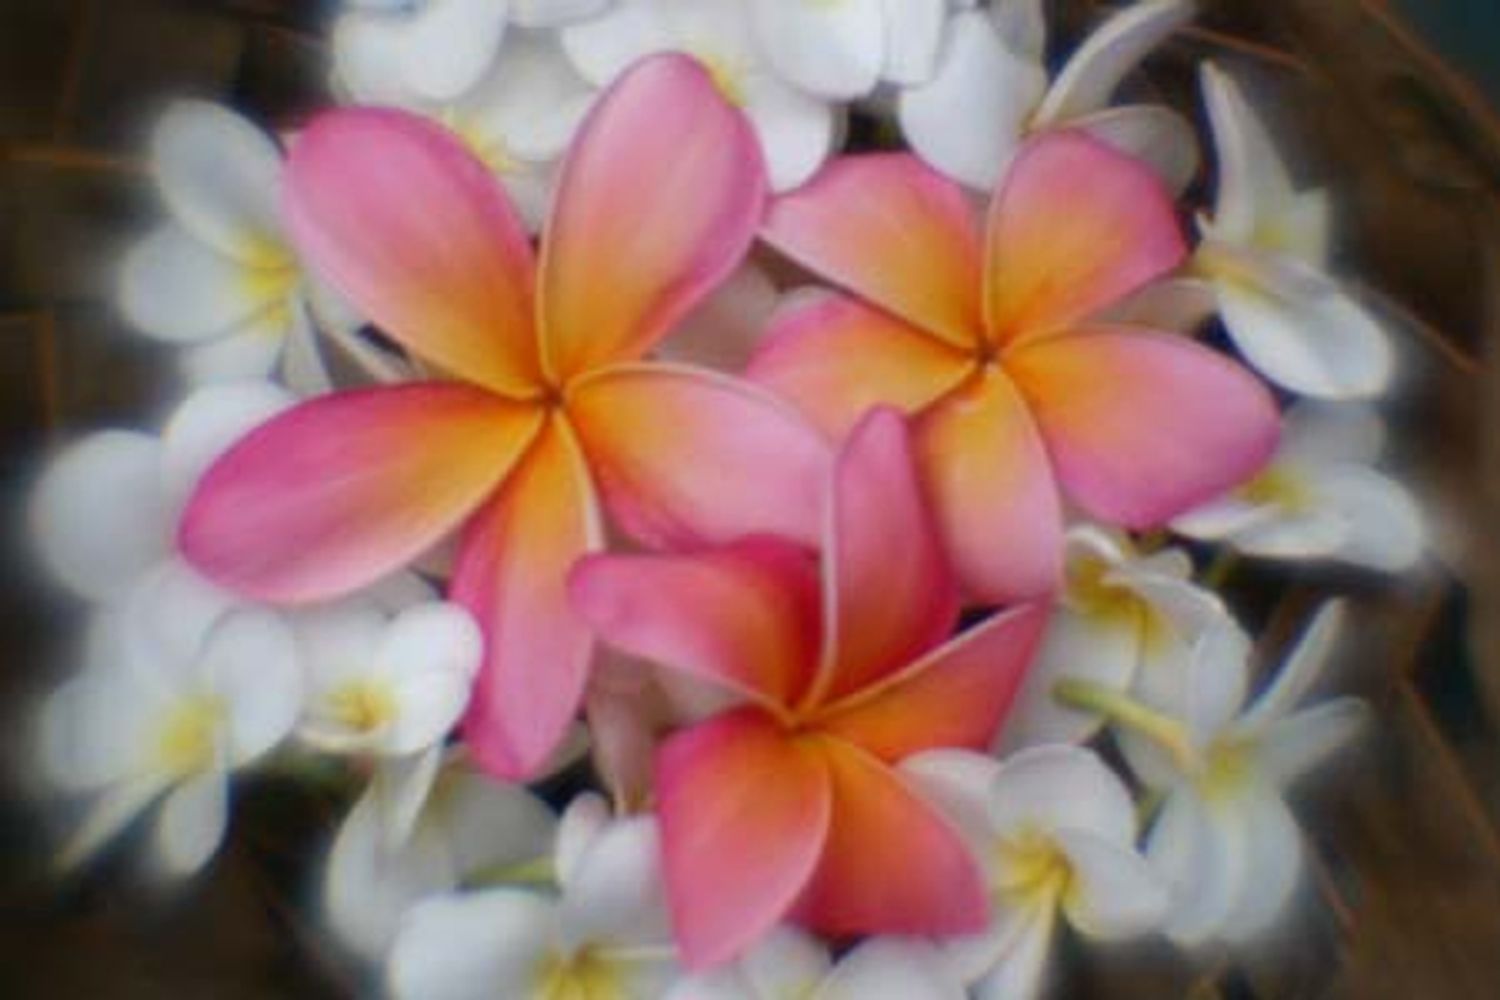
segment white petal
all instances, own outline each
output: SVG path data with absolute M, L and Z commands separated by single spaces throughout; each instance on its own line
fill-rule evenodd
M 1353 464 L 1325 468 L 1315 481 L 1319 499 L 1342 516 L 1348 532 L 1336 554 L 1339 559 L 1387 572 L 1400 572 L 1410 568 L 1422 557 L 1426 536 L 1421 511 L 1399 483 L 1371 469 Z
M 991 19 L 1001 40 L 1012 51 L 1040 62 L 1045 53 L 1046 39 L 1046 21 L 1042 0 L 994 0 L 989 5 Z M 974 8 L 980 4 L 960 1 L 956 6 L 967 8 Z
M 432 898 L 413 907 L 403 920 L 387 965 L 387 984 L 393 996 L 402 1000 L 491 1000 L 496 997 L 526 997 L 534 994 L 537 970 L 554 945 L 555 925 L 552 903 L 539 896 L 516 890 L 498 889 Z
M 301 705 L 302 684 L 292 631 L 278 616 L 267 611 L 250 610 L 231 613 L 210 633 L 200 662 L 203 675 L 227 703 L 231 766 L 243 765 L 269 750 L 291 730 Z
M 1097 111 L 1067 122 L 1068 127 L 1080 129 L 1107 144 L 1142 161 L 1152 168 L 1171 192 L 1181 195 L 1197 176 L 1201 161 L 1196 133 L 1191 123 L 1178 112 L 1161 105 L 1130 105 Z
M 575 797 L 564 811 L 557 827 L 554 861 L 559 884 L 566 886 L 574 880 L 580 860 L 608 825 L 612 817 L 612 811 L 607 799 L 595 792 L 583 792 Z
M 1128 846 L 1135 841 L 1136 821 L 1133 799 L 1118 777 L 1089 749 L 1066 745 L 1046 745 L 1022 750 L 1003 761 L 991 788 L 990 811 L 992 825 L 1003 837 L 1007 832 L 1032 829 L 1048 832 L 1065 829 L 1089 832 L 1109 842 Z
M 1250 639 L 1232 618 L 1226 616 L 1218 626 L 1206 630 L 1195 640 L 1187 675 L 1186 700 L 1181 715 L 1192 733 L 1195 744 L 1202 745 L 1229 724 L 1244 703 L 1249 675 Z
M 105 660 L 59 686 L 41 704 L 38 720 L 38 760 L 44 779 L 60 791 L 85 792 L 126 780 L 141 768 L 142 751 L 150 737 L 149 707 L 140 704 L 140 694 L 132 689 L 132 677 Z
M 308 678 L 310 694 L 314 698 L 339 684 L 369 674 L 388 623 L 384 612 L 370 600 L 359 597 L 301 612 L 293 620 L 300 661 Z
M 1364 397 L 1380 393 L 1390 381 L 1395 362 L 1388 336 L 1379 322 L 1332 280 L 1285 255 L 1277 257 L 1215 245 L 1211 253 L 1228 259 L 1224 278 L 1215 282 L 1221 314 L 1228 334 L 1249 363 L 1273 382 L 1300 394 L 1339 399 Z
M 1147 860 L 1170 888 L 1172 898 L 1164 929 L 1171 939 L 1187 947 L 1201 943 L 1216 933 L 1240 895 L 1247 875 L 1243 825 L 1231 820 L 1217 819 L 1189 789 L 1181 788 L 1169 794 L 1149 834 L 1146 845 Z
M 355 10 L 338 17 L 333 24 L 330 41 L 333 63 L 333 83 L 340 99 L 360 103 L 416 108 L 426 103 L 407 81 L 400 67 L 405 25 L 402 18 L 379 15 L 373 16 L 361 10 Z
M 379 761 L 371 781 L 371 792 L 377 803 L 384 841 L 394 849 L 409 841 L 437 779 L 445 754 L 443 746 L 434 746 L 406 757 L 386 757 Z
M 508 39 L 494 68 L 455 109 L 463 133 L 492 146 L 504 157 L 536 162 L 553 160 L 564 152 L 593 97 L 593 90 L 575 70 L 554 38 L 518 33 Z
M 1347 542 L 1349 530 L 1347 522 L 1339 512 L 1326 504 L 1289 509 L 1279 504 L 1257 506 L 1254 517 L 1246 518 L 1227 539 L 1232 546 L 1248 554 L 1265 558 L 1298 560 L 1327 558 L 1336 555 Z
M 163 431 L 162 477 L 174 510 L 180 509 L 202 474 L 228 448 L 252 429 L 293 404 L 295 398 L 281 387 L 266 381 L 243 381 L 199 389 L 187 397 L 172 414 Z
M 59 871 L 66 872 L 87 861 L 133 821 L 164 791 L 166 784 L 158 775 L 130 780 L 107 789 L 91 807 L 81 825 L 59 851 L 55 864 Z
M 1125 323 L 1184 333 L 1196 332 L 1217 310 L 1217 301 L 1212 284 L 1198 278 L 1173 278 L 1153 283 L 1108 310 L 1103 318 L 1107 322 Z
M 1222 937 L 1233 943 L 1248 942 L 1273 926 L 1296 889 L 1303 865 L 1301 834 L 1285 803 L 1271 789 L 1262 789 L 1252 796 L 1236 814 L 1245 825 L 1243 840 L 1246 852 L 1246 875 L 1240 891 L 1219 932 Z
M 401 68 L 406 82 L 417 93 L 430 100 L 445 101 L 458 97 L 477 82 L 490 67 L 498 51 L 506 29 L 507 0 L 429 0 L 404 26 L 400 52 Z
M 266 378 L 273 373 L 282 354 L 290 328 L 286 314 L 276 309 L 271 309 L 256 316 L 242 326 L 219 338 L 190 346 L 182 354 L 180 360 L 183 376 L 191 385 L 200 386 L 231 381 Z
M 1358 402 L 1331 402 L 1303 399 L 1288 408 L 1283 415 L 1283 435 L 1277 454 L 1304 467 L 1330 463 L 1374 464 L 1384 447 L 1385 429 L 1380 417 L 1370 404 Z
M 1263 219 L 1283 210 L 1293 196 L 1291 181 L 1264 124 L 1254 112 L 1236 83 L 1213 64 L 1205 62 L 1201 69 L 1203 93 L 1217 154 L 1218 186 L 1214 212 L 1214 229 L 1223 239 L 1237 243 L 1250 243 Z
M 169 877 L 186 876 L 200 869 L 213 855 L 222 841 L 228 820 L 228 784 L 226 775 L 215 767 L 190 779 L 170 792 L 164 800 L 155 829 L 156 859 Z
M 938 939 L 934 942 L 942 949 L 945 962 L 968 984 L 986 977 L 1004 963 L 1006 958 L 1024 947 L 1041 930 L 1049 935 L 1057 910 L 1055 898 L 1050 896 L 1021 907 L 1011 906 L 1004 896 L 992 897 L 989 925 L 978 933 Z
M 1256 699 L 1239 721 L 1247 730 L 1255 731 L 1289 714 L 1318 680 L 1339 639 L 1346 615 L 1345 603 L 1339 600 L 1329 600 L 1322 605 L 1297 642 L 1269 687 Z
M 928 943 L 913 939 L 877 937 L 865 941 L 840 960 L 821 988 L 813 995 L 815 1000 L 964 1000 L 966 994 L 962 984 L 937 951 Z
M 1359 735 L 1373 720 L 1369 706 L 1358 698 L 1342 697 L 1296 712 L 1274 722 L 1268 727 L 1259 743 L 1258 763 L 1273 784 L 1283 786 L 1315 768 Z
M 441 775 L 433 796 L 434 817 L 440 822 L 460 875 L 465 877 L 488 867 L 508 865 L 535 860 L 547 854 L 553 841 L 556 824 L 554 816 L 544 803 L 521 786 L 508 785 L 463 766 L 457 766 Z
M 1033 1000 L 1043 994 L 1055 921 L 1054 910 L 1047 908 L 1033 912 L 1025 923 L 1019 927 L 1011 946 L 997 966 L 973 987 L 974 995 L 978 1000 Z
M 1142 653 L 1142 638 L 1137 620 L 1116 615 L 1085 615 L 1061 606 L 1052 614 L 1041 646 L 1033 660 L 1011 710 L 997 737 L 997 751 L 1005 754 L 1039 743 L 1075 743 L 1089 739 L 1106 721 L 1095 713 L 1081 711 L 1059 703 L 1053 693 L 1058 682 L 1076 679 L 1123 693 L 1130 685 Z
M 125 607 L 136 635 L 147 643 L 153 660 L 178 665 L 183 679 L 196 678 L 192 665 L 201 651 L 210 632 L 239 601 L 237 597 L 205 578 L 177 555 L 154 566 L 128 597 Z
M 945 0 L 882 0 L 883 9 L 885 54 L 881 74 L 883 80 L 901 86 L 912 86 L 926 83 L 935 73 L 948 22 L 948 12 Z
M 822 982 L 832 965 L 827 948 L 811 934 L 790 926 L 778 926 L 766 934 L 739 962 L 741 974 L 752 990 L 751 996 L 756 1000 L 811 995 L 817 984 Z M 697 1000 L 690 996 L 682 1000 Z
M 659 944 L 669 940 L 662 875 L 659 867 L 660 837 L 654 816 L 635 816 L 613 821 L 589 844 L 574 866 L 570 880 L 564 888 L 559 910 L 566 939 L 576 946 L 592 940 L 624 944 Z
M 163 196 L 177 221 L 192 234 L 232 258 L 261 266 L 286 263 L 289 259 L 281 232 L 277 203 L 281 164 L 280 153 L 271 137 L 243 117 L 223 107 L 205 101 L 185 100 L 172 104 L 157 123 L 151 141 L 152 168 Z
M 530 28 L 551 28 L 595 17 L 609 7 L 611 0 L 510 0 L 510 19 L 513 24 Z
M 733 374 L 741 373 L 756 348 L 782 297 L 766 271 L 753 263 L 746 263 L 737 270 L 677 326 L 658 352 L 662 359 L 700 365 Z
M 558 177 L 558 163 L 550 163 L 539 165 L 525 164 L 518 161 L 518 165 L 499 175 L 499 179 L 529 232 L 536 233 L 543 227 L 549 212 Z
M 832 152 L 841 126 L 832 107 L 783 83 L 769 74 L 749 74 L 743 82 L 744 100 L 743 109 L 750 119 L 760 141 L 771 186 L 777 193 L 793 189 L 808 180 Z
M 1071 56 L 1048 91 L 1037 113 L 1037 122 L 1050 124 L 1061 122 L 1104 108 L 1125 76 L 1167 37 L 1192 18 L 1194 12 L 1191 0 L 1149 0 L 1125 8 L 1102 24 Z
M 1089 937 L 1114 940 L 1141 935 L 1155 929 L 1166 915 L 1169 899 L 1165 886 L 1129 844 L 1112 843 L 1087 832 L 1063 829 L 1052 834 L 1066 854 L 1072 867 L 1073 881 L 1064 897 L 1064 908 L 1072 925 Z
M 955 15 L 937 72 L 928 83 L 903 90 L 898 101 L 898 116 L 902 131 L 914 152 L 936 169 L 969 186 L 987 191 L 995 186 L 1019 144 L 1025 124 L 1046 86 L 1045 73 L 1039 62 L 1006 50 L 983 12 L 969 11 Z
M 483 639 L 469 612 L 451 604 L 435 603 L 407 609 L 392 622 L 375 656 L 374 675 L 392 683 L 397 701 L 397 716 L 383 743 L 383 751 L 400 755 L 409 754 L 441 741 L 457 721 L 468 701 L 471 683 L 483 653 Z
M 987 845 L 993 842 L 990 815 L 990 795 L 1001 764 L 989 755 L 956 749 L 937 749 L 918 753 L 902 760 L 898 768 L 922 796 L 934 804 L 976 845 Z
M 811 94 L 827 100 L 844 101 L 866 94 L 875 86 L 883 64 L 885 39 L 881 0 L 844 0 L 831 4 L 809 4 L 799 0 L 748 0 L 754 32 L 765 56 L 780 78 Z
M 297 396 L 305 398 L 333 391 L 334 384 L 318 343 L 318 335 L 311 316 L 309 303 L 299 295 L 287 304 L 290 321 L 282 346 L 279 373 L 288 390 Z
M 161 475 L 162 447 L 155 438 L 138 432 L 105 431 L 94 433 L 60 452 L 46 467 L 32 494 L 29 513 L 40 556 L 49 571 L 59 580 L 84 597 L 100 601 L 120 596 L 168 551 L 169 528 Z
M 624 69 L 642 56 L 676 47 L 663 25 L 646 5 L 632 0 L 622 0 L 603 16 L 562 30 L 560 37 L 565 52 L 576 69 L 587 81 L 597 87 L 607 86 Z
M 1064 554 L 1066 563 L 1071 566 L 1081 560 L 1095 559 L 1113 565 L 1118 565 L 1126 560 L 1128 543 L 1122 534 L 1112 529 L 1092 523 L 1079 523 L 1069 527 L 1064 537 Z
M 194 342 L 213 338 L 246 323 L 273 304 L 275 298 L 262 295 L 252 269 L 178 226 L 169 224 L 152 232 L 128 251 L 120 273 L 120 306 L 127 320 L 143 333 L 163 341 Z

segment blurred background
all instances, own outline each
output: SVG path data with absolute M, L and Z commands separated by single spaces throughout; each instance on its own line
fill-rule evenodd
M 1171 998 L 1492 998 L 1500 995 L 1500 430 L 1500 9 L 1495 0 L 1202 0 L 1200 22 L 1167 45 L 1132 84 L 1184 109 L 1194 108 L 1193 64 L 1206 56 L 1224 61 L 1276 107 L 1303 174 L 1338 191 L 1345 267 L 1396 331 L 1406 377 L 1389 403 L 1394 467 L 1426 501 L 1437 528 L 1436 553 L 1422 573 L 1394 582 L 1319 568 L 1237 570 L 1231 599 L 1274 654 L 1326 592 L 1354 592 L 1359 617 L 1333 683 L 1369 697 L 1381 723 L 1355 754 L 1295 795 L 1313 864 L 1295 920 L 1257 953 L 1183 958 L 1162 947 L 1070 952 L 1061 966 L 1056 997 Z M 166 352 L 123 328 L 112 304 L 113 267 L 158 213 L 140 157 L 146 125 L 168 96 L 221 98 L 273 126 L 286 127 L 327 99 L 321 30 L 333 4 L 292 0 L 0 0 L 0 533 L 0 745 L 11 758 L 0 797 L 0 997 L 347 996 L 359 991 L 357 976 L 321 945 L 305 885 L 337 810 L 327 799 L 267 778 L 242 784 L 231 839 L 206 876 L 165 896 L 138 873 L 129 842 L 66 886 L 46 878 L 47 832 L 21 781 L 20 741 L 34 694 L 58 680 L 77 647 L 78 608 L 37 578 L 24 543 L 21 499 L 43 448 L 93 427 L 152 425 L 176 395 Z M 1088 0 L 1061 0 L 1053 44 L 1064 48 L 1112 5 Z

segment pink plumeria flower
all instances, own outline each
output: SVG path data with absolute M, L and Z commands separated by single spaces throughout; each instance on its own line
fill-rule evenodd
M 843 433 L 873 403 L 889 403 L 916 415 L 917 451 L 951 559 L 972 596 L 991 603 L 1049 591 L 1059 579 L 1063 527 L 1060 492 L 1095 519 L 1132 528 L 1151 527 L 1243 480 L 1256 471 L 1275 447 L 1279 422 L 1271 396 L 1250 374 L 1220 354 L 1180 336 L 1096 319 L 1097 313 L 1180 264 L 1186 251 L 1171 200 L 1154 175 L 1136 161 L 1078 132 L 1055 132 L 1036 137 L 1019 153 L 991 202 L 983 239 L 964 191 L 904 153 L 849 156 L 831 165 L 810 184 L 774 203 L 764 230 L 766 239 L 797 261 L 855 293 L 803 297 L 782 311 L 749 369 L 749 377 L 787 396 L 834 436 Z
M 764 182 L 750 129 L 697 64 L 677 55 L 643 61 L 595 105 L 565 163 L 538 265 L 519 219 L 495 180 L 452 134 L 402 111 L 365 109 L 335 111 L 311 124 L 291 153 L 286 209 L 301 246 L 388 334 L 449 379 L 343 392 L 306 402 L 251 433 L 210 470 L 191 502 L 181 533 L 182 548 L 205 573 L 234 590 L 279 602 L 309 602 L 349 592 L 404 565 L 462 526 L 449 597 L 472 612 L 486 635 L 486 653 L 465 723 L 469 747 L 483 765 L 505 778 L 534 774 L 558 745 L 582 698 L 593 648 L 592 636 L 567 606 L 564 577 L 577 557 L 602 546 L 598 495 L 621 530 L 651 545 L 720 541 L 758 530 L 812 540 L 829 449 L 818 433 L 770 394 L 704 370 L 637 360 L 741 261 L 761 216 Z
M 691 554 L 591 557 L 578 565 L 571 584 L 575 605 L 605 640 L 624 651 L 711 681 L 738 694 L 743 704 L 673 733 L 656 751 L 655 772 L 667 885 L 679 947 L 690 969 L 730 961 L 786 917 L 828 934 L 883 933 L 943 934 L 975 929 L 984 922 L 985 906 L 978 869 L 954 831 L 899 779 L 891 765 L 916 751 L 943 746 L 985 747 L 1006 711 L 1046 621 L 1044 607 L 1030 604 L 991 618 L 951 640 L 958 608 L 955 587 L 915 480 L 908 434 L 898 413 L 878 409 L 856 428 L 837 461 L 824 530 L 821 573 L 798 545 L 762 535 Z

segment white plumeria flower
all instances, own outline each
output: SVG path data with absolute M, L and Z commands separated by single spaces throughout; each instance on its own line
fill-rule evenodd
M 441 747 L 408 757 L 383 759 L 366 791 L 343 822 L 330 850 L 323 882 L 323 907 L 329 925 L 352 950 L 374 963 L 383 960 L 395 937 L 402 915 L 421 899 L 450 892 L 476 874 L 517 868 L 549 854 L 557 825 L 548 807 L 522 787 L 503 784 L 478 772 L 452 753 L 445 764 Z
M 603 88 L 637 59 L 657 52 L 678 51 L 694 56 L 708 69 L 724 97 L 744 111 L 758 135 L 773 189 L 786 191 L 805 182 L 833 151 L 842 129 L 842 115 L 830 103 L 796 87 L 781 76 L 756 43 L 747 0 L 621 0 L 611 12 L 598 19 L 562 30 L 563 47 L 580 73 L 593 85 Z
M 360 322 L 337 295 L 311 278 L 299 262 L 280 224 L 277 203 L 282 164 L 280 151 L 272 137 L 233 111 L 205 101 L 187 100 L 174 103 L 159 119 L 151 138 L 151 167 L 171 219 L 138 243 L 125 257 L 120 280 L 121 307 L 128 320 L 146 335 L 189 348 L 183 359 L 185 373 L 193 383 L 262 377 L 280 365 L 283 378 L 301 394 L 325 391 L 330 383 L 314 339 L 315 317 L 335 332 L 356 327 Z
M 597 16 L 607 8 L 611 0 L 346 0 L 345 10 L 333 27 L 333 46 L 338 75 L 359 100 L 386 103 L 399 94 L 398 104 L 416 101 L 445 104 L 466 95 L 498 64 L 511 58 L 509 52 L 502 58 L 502 46 L 516 35 L 508 27 L 551 29 Z
M 523 998 L 608 997 L 624 1000 L 658 1000 L 675 976 L 659 863 L 659 834 L 654 816 L 611 819 L 601 798 L 586 794 L 569 806 L 559 830 L 556 856 L 557 896 L 516 888 L 496 888 L 436 897 L 415 905 L 403 920 L 388 963 L 388 984 L 394 997 L 428 1000 L 487 1000 L 495 996 Z
M 1135 848 L 1137 822 L 1134 804 L 1124 784 L 1092 751 L 1062 744 L 1033 747 L 1002 761 L 959 749 L 919 753 L 902 763 L 901 768 L 969 837 L 991 886 L 992 922 L 981 934 L 941 942 L 951 961 L 981 1000 L 1028 1000 L 1043 991 L 1051 942 L 1060 916 L 1085 937 L 1103 940 L 1127 939 L 1157 929 L 1167 912 L 1168 892 Z
M 1357 733 L 1369 714 L 1361 700 L 1345 696 L 1305 709 L 1295 708 L 1314 684 L 1337 639 L 1343 618 L 1342 604 L 1330 603 L 1321 609 L 1269 687 L 1246 708 L 1248 673 L 1245 656 L 1227 659 L 1211 654 L 1196 657 L 1179 693 L 1176 709 L 1153 726 L 1122 732 L 1121 746 L 1143 782 L 1166 793 L 1161 809 L 1147 839 L 1147 857 L 1156 871 L 1172 886 L 1173 902 L 1164 930 L 1177 942 L 1190 946 L 1215 938 L 1233 943 L 1248 941 L 1271 927 L 1292 896 L 1300 876 L 1302 853 L 1300 832 L 1282 796 L 1282 788 L 1317 765 Z
M 185 644 L 165 641 L 141 623 L 149 618 L 114 607 L 98 614 L 84 671 L 52 694 L 43 706 L 40 728 L 41 761 L 45 777 L 62 792 L 93 796 L 93 805 L 59 860 L 67 868 L 89 857 L 156 800 L 165 797 L 155 826 L 154 855 L 164 875 L 189 875 L 208 861 L 221 842 L 228 819 L 228 774 L 259 759 L 291 730 L 301 700 L 300 678 L 290 628 L 267 610 L 212 610 L 178 629 L 175 639 L 191 628 L 197 641 Z
M 297 638 L 310 690 L 298 735 L 307 743 L 324 751 L 398 757 L 421 752 L 441 742 L 463 712 L 483 651 L 483 638 L 468 611 L 444 601 L 415 604 L 390 617 L 371 601 L 355 600 L 303 613 L 296 620 Z
M 910 86 L 926 82 L 935 71 L 949 13 L 947 0 L 839 0 L 809 3 L 805 0 L 748 0 L 754 28 L 762 53 L 783 79 L 809 93 L 828 101 L 847 101 L 868 95 L 881 81 Z
M 1067 532 L 1064 550 L 1065 570 L 1063 587 L 1042 646 L 1032 664 L 1008 719 L 999 736 L 1002 753 L 1045 742 L 1079 742 L 1090 738 L 1106 721 L 1103 716 L 1065 705 L 1054 695 L 1059 682 L 1080 681 L 1124 692 L 1137 685 L 1147 693 L 1161 684 L 1176 685 L 1196 643 L 1212 630 L 1239 630 L 1217 596 L 1191 582 L 1193 563 L 1183 551 L 1171 548 L 1140 556 L 1123 535 L 1090 525 L 1077 525 Z
M 944 51 L 934 75 L 925 83 L 902 90 L 896 107 L 901 128 L 913 151 L 938 170 L 971 188 L 992 190 L 1028 132 L 1056 128 L 1077 128 L 1151 164 L 1174 191 L 1184 189 L 1197 171 L 1199 155 L 1193 126 L 1174 111 L 1159 105 L 1109 106 L 1109 101 L 1125 76 L 1154 48 L 1193 15 L 1193 0 L 1145 0 L 1127 7 L 1107 20 L 1078 48 L 1049 86 L 1043 62 L 1043 23 L 1039 0 L 999 0 L 988 10 L 964 10 L 953 17 Z
M 791 927 L 777 927 L 733 964 L 679 979 L 664 1000 L 965 1000 L 964 985 L 933 944 L 917 939 L 881 937 L 867 939 L 834 964 L 826 947 L 811 935 Z
M 1263 122 L 1259 119 L 1234 81 L 1209 63 L 1202 70 L 1204 95 L 1217 153 L 1219 184 L 1212 219 L 1200 221 L 1204 238 L 1194 258 L 1193 270 L 1211 283 L 1226 330 L 1247 361 L 1275 383 L 1300 394 L 1332 398 L 1362 397 L 1380 393 L 1392 378 L 1393 360 L 1390 343 L 1381 325 L 1328 275 L 1331 207 L 1326 190 L 1296 190 Z
M 1227 494 L 1172 521 L 1172 529 L 1191 537 L 1224 542 L 1250 555 L 1282 559 L 1335 559 L 1383 571 L 1398 572 L 1412 567 L 1420 558 L 1426 541 L 1421 511 L 1401 485 L 1371 468 L 1381 449 L 1385 430 L 1375 412 L 1357 403 L 1329 404 L 1304 400 L 1288 410 L 1279 450 L 1256 477 Z

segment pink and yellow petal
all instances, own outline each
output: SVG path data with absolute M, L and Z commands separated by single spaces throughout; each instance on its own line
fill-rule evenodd
M 757 142 L 745 117 L 723 99 L 699 63 L 678 53 L 648 58 L 622 76 L 598 102 L 582 126 L 562 170 L 544 247 L 540 289 L 544 352 L 549 372 L 560 382 L 607 362 L 636 360 L 739 264 L 751 244 L 763 211 L 766 181 Z
M 230 449 L 203 476 L 185 511 L 179 530 L 179 546 L 193 565 L 211 579 L 246 596 L 268 601 L 310 601 L 336 596 L 372 582 L 414 558 L 461 522 L 504 478 L 538 430 L 539 410 L 457 383 L 424 383 L 342 392 L 308 401 L 267 421 Z
M 297 248 L 375 324 L 424 360 L 449 373 L 513 396 L 534 394 L 540 375 L 532 304 L 534 262 L 526 230 L 497 181 L 456 136 L 427 119 L 395 109 L 353 108 L 329 112 L 313 120 L 293 144 L 286 170 L 284 209 Z
M 502 490 L 470 522 L 462 539 L 449 597 L 472 612 L 485 635 L 485 654 L 462 728 L 469 750 L 484 769 L 508 781 L 534 777 L 559 745 L 583 698 L 593 647 L 591 632 L 569 605 L 566 589 L 567 573 L 578 559 L 601 546 L 601 529 L 587 470 L 577 443 L 566 422 L 554 416 Z

